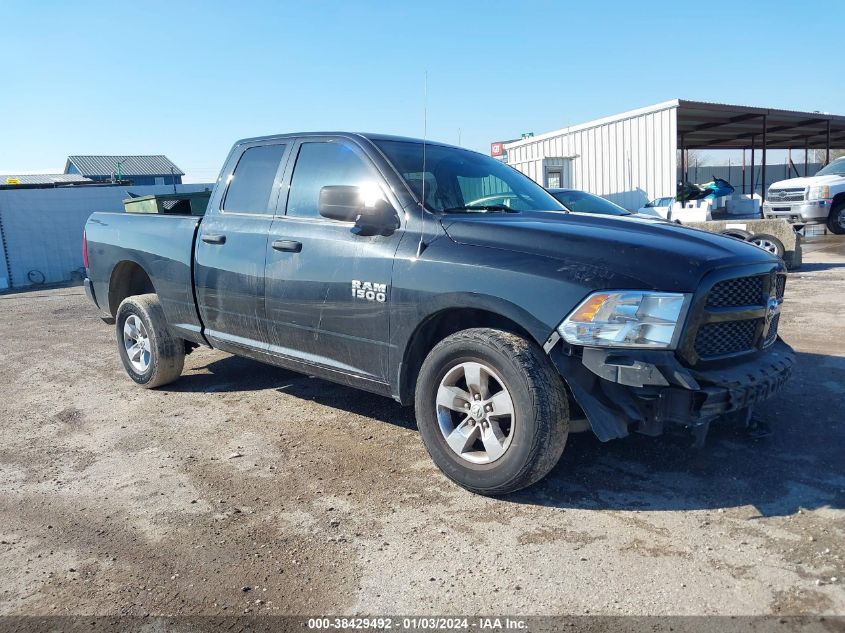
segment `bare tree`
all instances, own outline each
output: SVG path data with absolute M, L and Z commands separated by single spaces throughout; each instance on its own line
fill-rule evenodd
M 687 166 L 705 165 L 710 159 L 710 155 L 700 150 L 692 149 L 688 149 L 686 152 L 686 162 Z M 681 152 L 679 149 L 678 154 L 678 164 L 681 165 Z
M 816 162 L 821 164 L 825 164 L 826 154 L 826 150 L 821 149 L 819 150 L 811 150 L 810 154 L 812 162 Z M 830 160 L 832 161 L 845 155 L 845 149 L 830 149 Z
M 684 163 L 681 150 L 678 151 L 678 168 L 680 169 L 683 163 L 686 165 L 687 172 L 692 179 L 694 177 L 694 173 L 698 167 L 706 165 L 711 159 L 710 155 L 703 152 L 702 150 L 691 149 L 685 150 L 686 158 Z

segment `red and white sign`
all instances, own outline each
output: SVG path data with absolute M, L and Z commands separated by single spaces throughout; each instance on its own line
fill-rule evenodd
M 496 157 L 500 157 L 504 154 L 503 146 L 503 142 L 496 142 L 491 144 L 491 156 Z

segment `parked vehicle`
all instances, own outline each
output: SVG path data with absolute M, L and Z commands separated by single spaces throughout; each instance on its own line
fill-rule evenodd
M 684 202 L 709 198 L 717 198 L 733 194 L 735 190 L 733 186 L 726 180 L 713 176 L 713 180 L 703 184 L 698 184 L 686 182 L 679 182 L 676 198 L 677 201 Z
M 664 219 L 671 219 L 672 207 L 675 201 L 674 197 L 662 197 L 652 200 L 642 207 L 638 209 L 637 213 L 646 214 L 655 214 Z
M 769 219 L 782 218 L 799 227 L 810 224 L 825 224 L 830 231 L 840 235 L 845 234 L 845 156 L 834 161 L 821 169 L 813 177 L 794 178 L 776 182 L 769 187 L 766 200 L 763 206 L 763 216 Z
M 418 428 L 430 456 L 448 477 L 471 491 L 491 495 L 511 492 L 540 480 L 557 463 L 569 434 L 585 419 L 603 442 L 635 431 L 658 436 L 666 426 L 688 427 L 700 441 L 712 421 L 725 417 L 747 423 L 754 404 L 779 392 L 793 365 L 793 350 L 776 335 L 785 279 L 784 264 L 764 251 L 734 239 L 663 223 L 584 213 L 561 213 L 559 203 L 533 181 L 495 159 L 457 147 L 389 136 L 327 133 L 281 135 L 238 141 L 225 162 L 204 217 L 95 212 L 87 223 L 84 244 L 87 296 L 115 320 L 118 353 L 129 377 L 143 387 L 159 387 L 179 378 L 186 354 L 202 344 L 415 404 Z M 511 204 L 477 203 L 493 190 L 510 195 Z
M 602 197 L 580 190 L 565 188 L 549 188 L 549 193 L 568 210 L 572 212 L 598 214 L 617 216 L 628 216 L 651 220 L 661 218 L 656 212 L 647 210 L 634 213 Z
M 731 195 L 735 192 L 735 189 L 727 180 L 713 176 L 713 180 L 702 185 L 700 185 L 705 192 L 705 198 L 718 198 Z

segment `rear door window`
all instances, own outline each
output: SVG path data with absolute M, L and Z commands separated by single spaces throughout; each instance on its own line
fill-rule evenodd
M 269 209 L 270 196 L 278 169 L 286 147 L 283 143 L 274 145 L 262 145 L 249 148 L 242 154 L 232 175 L 224 199 L 222 210 L 231 213 L 243 213 L 266 214 L 272 213 Z

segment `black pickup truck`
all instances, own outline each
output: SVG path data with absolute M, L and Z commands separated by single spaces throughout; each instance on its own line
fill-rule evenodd
M 539 185 L 505 164 L 481 154 L 445 144 L 373 134 L 309 133 L 246 139 L 235 144 L 221 172 L 204 217 L 94 212 L 85 227 L 86 291 L 96 305 L 115 319 L 118 350 L 127 374 L 142 387 L 158 387 L 179 378 L 187 352 L 204 345 L 314 375 L 415 405 L 419 430 L 429 454 L 446 475 L 459 484 L 481 494 L 503 494 L 537 482 L 557 463 L 570 431 L 591 429 L 603 442 L 633 431 L 658 436 L 668 424 L 689 428 L 700 441 L 711 422 L 723 418 L 747 424 L 754 404 L 775 394 L 788 378 L 795 356 L 776 333 L 786 276 L 781 260 L 756 247 L 735 239 L 670 224 L 567 211 Z

